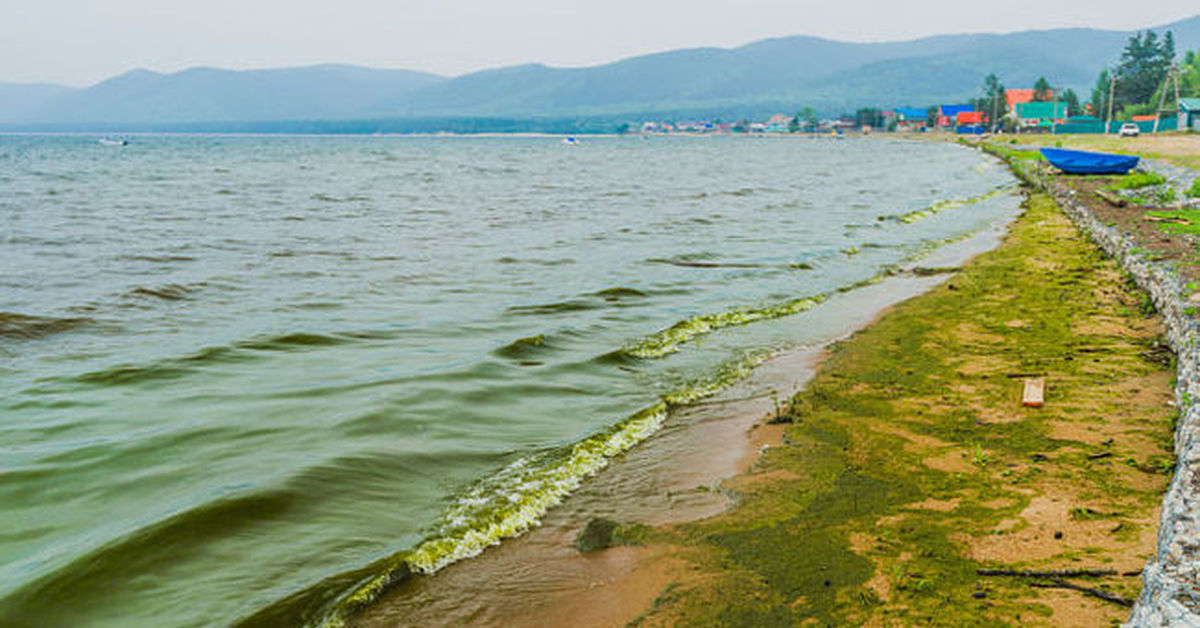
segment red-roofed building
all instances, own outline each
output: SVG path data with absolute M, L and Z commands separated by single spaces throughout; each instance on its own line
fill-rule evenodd
M 1036 93 L 1034 89 L 1007 89 L 1005 94 L 1007 107 L 1009 112 L 1015 111 L 1016 105 L 1034 102 Z
M 1147 115 L 1136 115 L 1131 117 L 1131 121 L 1136 122 L 1153 122 L 1157 117 L 1153 114 L 1149 114 Z
M 983 111 L 971 111 L 969 112 L 960 112 L 957 116 L 957 124 L 961 126 L 966 125 L 983 124 L 985 121 L 985 116 Z
M 767 132 L 778 133 L 783 133 L 788 131 L 792 118 L 784 114 L 776 114 L 769 119 L 767 123 Z

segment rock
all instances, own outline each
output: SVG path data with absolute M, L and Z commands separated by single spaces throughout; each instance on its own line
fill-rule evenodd
M 576 549 L 585 553 L 605 549 L 615 544 L 616 533 L 620 526 L 617 522 L 604 518 L 597 517 L 590 520 L 583 530 L 578 535 L 575 542 Z

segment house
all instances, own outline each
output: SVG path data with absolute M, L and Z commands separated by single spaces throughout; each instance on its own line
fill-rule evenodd
M 1031 103 L 1035 101 L 1036 92 L 1032 89 L 1007 89 L 1005 95 L 1008 113 L 1015 113 L 1017 105 Z
M 1179 104 L 1179 128 L 1200 131 L 1200 98 L 1181 98 Z
M 942 105 L 938 107 L 938 127 L 948 127 L 955 123 L 956 119 L 959 114 L 973 111 L 975 109 L 970 105 Z
M 966 112 L 961 112 L 957 115 L 956 120 L 957 125 L 974 125 L 986 123 L 987 119 L 983 111 L 968 111 Z
M 927 117 L 927 110 L 923 108 L 899 107 L 895 109 L 896 119 L 896 129 L 902 131 L 912 131 L 923 130 L 928 126 Z
M 1055 124 L 1061 124 L 1067 116 L 1068 105 L 1064 102 L 1029 102 L 1016 104 L 1016 116 L 1019 125 L 1023 127 L 1044 126 Z
M 960 112 L 956 117 L 956 132 L 960 134 L 982 134 L 986 132 L 986 123 L 988 119 L 984 112 L 978 111 L 968 111 L 966 112 Z
M 784 114 L 776 114 L 767 121 L 766 132 L 777 133 L 785 133 L 789 131 L 789 126 L 792 120 L 792 118 Z

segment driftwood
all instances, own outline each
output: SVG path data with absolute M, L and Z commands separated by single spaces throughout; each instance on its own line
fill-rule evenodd
M 1112 576 L 1117 575 L 1117 571 L 1113 569 L 1061 569 L 1037 570 L 991 569 L 977 569 L 976 574 L 982 576 L 1002 576 L 1048 578 Z
M 1119 207 L 1125 207 L 1128 201 L 1124 198 L 1118 195 L 1112 193 L 1102 188 L 1098 188 L 1093 192 L 1100 198 L 1110 204 Z
M 1132 607 L 1134 601 L 1115 594 L 1095 588 L 1082 586 L 1059 579 L 1052 579 L 1047 582 L 1034 582 L 1030 583 L 1031 586 L 1039 588 L 1058 588 L 1074 590 L 1096 598 L 1111 602 L 1127 607 Z
M 1143 220 L 1154 222 L 1187 225 L 1192 223 L 1188 220 L 1183 218 L 1171 217 L 1163 217 L 1148 215 L 1144 215 Z

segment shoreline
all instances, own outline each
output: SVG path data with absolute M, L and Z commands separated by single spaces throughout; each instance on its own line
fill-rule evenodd
M 488 620 L 526 617 L 529 625 L 567 625 L 566 617 L 574 625 L 669 625 L 677 623 L 729 623 L 730 613 L 736 610 L 743 619 L 754 617 L 765 620 L 770 609 L 763 608 L 761 602 L 771 600 L 771 578 L 756 582 L 756 566 L 735 560 L 730 564 L 730 550 L 736 557 L 738 549 L 718 542 L 719 551 L 715 554 L 711 540 L 714 528 L 720 533 L 729 534 L 730 519 L 747 510 L 757 511 L 748 520 L 742 519 L 733 529 L 765 524 L 778 519 L 778 514 L 771 514 L 778 506 L 764 508 L 759 502 L 772 502 L 774 498 L 764 495 L 764 485 L 773 486 L 775 490 L 788 490 L 787 485 L 798 481 L 797 468 L 779 464 L 778 458 L 806 440 L 795 433 L 798 428 L 813 410 L 814 398 L 821 399 L 810 388 L 796 395 L 785 414 L 793 420 L 789 426 L 770 425 L 753 418 L 742 431 L 742 442 L 754 444 L 749 453 L 742 456 L 736 474 L 722 478 L 719 491 L 705 490 L 708 495 L 720 493 L 725 501 L 719 513 L 686 521 L 662 521 L 646 523 L 625 519 L 630 531 L 627 542 L 592 554 L 580 554 L 569 548 L 571 538 L 583 522 L 578 518 L 572 525 L 552 515 L 545 526 L 516 541 L 502 545 L 469 562 L 478 566 L 481 559 L 504 563 L 504 555 L 515 556 L 527 550 L 519 546 L 533 543 L 532 537 L 539 534 L 547 538 L 548 544 L 568 549 L 566 561 L 591 566 L 575 574 L 576 582 L 588 585 L 574 590 L 557 582 L 560 592 L 556 603 L 548 606 L 528 606 L 526 597 L 510 601 L 509 608 L 516 607 L 514 615 L 473 614 L 474 623 L 494 623 Z M 1099 565 L 1118 565 L 1122 574 L 1139 573 L 1145 561 L 1145 552 L 1152 544 L 1158 512 L 1157 505 L 1163 495 L 1161 473 L 1153 473 L 1155 447 L 1162 448 L 1162 434 L 1154 438 L 1138 443 L 1136 449 L 1144 460 L 1134 461 L 1135 456 L 1127 456 L 1133 471 L 1110 468 L 1105 472 L 1131 476 L 1131 481 L 1141 486 L 1140 506 L 1130 506 L 1127 489 L 1119 498 L 1110 495 L 1103 499 L 1081 500 L 1079 492 L 1072 497 L 1070 491 L 1039 501 L 1040 497 L 1022 496 L 1020 491 L 1003 499 L 994 499 L 972 504 L 973 516 L 983 507 L 1003 512 L 1009 518 L 999 521 L 1002 527 L 984 536 L 1000 535 L 1027 536 L 1030 528 L 1039 533 L 1034 538 L 1016 539 L 1018 549 L 1024 542 L 1025 552 L 1014 552 L 1015 547 L 993 544 L 992 550 L 975 548 L 967 537 L 960 535 L 950 542 L 953 547 L 969 547 L 968 563 L 996 565 L 1017 557 L 1021 566 L 1053 560 L 1069 555 L 1072 565 L 1089 556 Z M 841 538 L 847 545 L 848 552 L 834 563 L 846 562 L 848 567 L 858 567 L 861 577 L 839 582 L 837 576 L 829 577 L 828 565 L 822 570 L 824 586 L 816 581 L 817 590 L 789 601 L 776 599 L 769 606 L 776 609 L 782 604 L 796 618 L 795 611 L 806 606 L 822 611 L 807 617 L 813 618 L 838 616 L 874 625 L 884 617 L 914 619 L 913 613 L 928 609 L 927 600 L 909 600 L 897 603 L 894 598 L 915 595 L 919 598 L 926 590 L 928 579 L 922 579 L 909 588 L 904 572 L 899 583 L 894 582 L 893 574 L 876 569 L 870 578 L 861 573 L 862 564 L 853 564 L 866 555 L 870 561 L 880 560 L 875 554 L 885 551 L 857 532 Z M 1117 611 L 1092 598 L 1081 598 L 1079 594 L 1057 589 L 1024 589 L 1029 580 L 979 582 L 980 578 L 974 578 L 974 593 L 956 603 L 965 606 L 974 604 L 975 608 L 963 609 L 964 617 L 1019 618 L 1023 608 L 1027 624 L 1031 612 L 1035 625 L 1047 620 L 1050 625 L 1091 625 L 1114 618 L 1120 619 L 1123 611 Z M 1039 466 L 1056 463 L 1068 470 L 1076 466 L 1087 482 L 1095 480 L 1094 473 L 1085 467 L 1098 466 L 1093 460 L 1107 460 L 1114 455 L 1105 450 L 1095 454 L 1096 448 L 1112 448 L 1112 438 L 1102 442 L 1084 437 L 1078 429 L 1056 424 L 1051 430 L 1066 431 L 1036 443 L 1048 451 L 1056 441 L 1071 442 L 1082 437 L 1085 442 L 1058 448 L 1067 450 L 1060 461 L 1057 455 L 1033 454 L 1034 464 L 1009 462 L 1001 477 L 1006 477 L 1015 469 L 1028 476 Z M 837 377 L 839 369 L 844 370 L 844 352 L 862 351 L 862 336 L 876 334 L 900 315 L 895 310 L 911 309 L 914 304 L 944 296 L 963 280 L 963 273 L 937 278 L 938 287 L 917 297 L 871 317 L 847 340 L 838 340 L 833 351 L 834 363 L 817 368 L 815 359 L 810 358 L 809 367 L 820 378 Z M 985 449 L 976 441 L 975 450 L 949 451 L 940 456 L 925 455 L 918 460 L 922 472 L 951 473 L 956 477 L 988 471 L 990 456 L 1005 457 L 1002 452 Z M 964 509 L 964 502 L 973 496 L 944 499 L 932 497 L 923 492 L 911 497 L 920 499 L 897 511 L 900 517 L 952 518 Z M 906 453 L 916 449 L 926 455 L 929 449 L 945 449 L 949 441 L 936 442 L 938 438 L 913 435 L 912 425 L 901 428 L 885 428 L 886 435 Z M 1032 201 L 1036 206 L 1017 219 L 1023 230 L 1029 231 L 1029 211 L 1039 211 L 1037 227 L 1046 224 L 1055 213 L 1061 218 L 1058 229 L 1070 224 L 1057 206 L 1046 207 L 1046 198 L 1034 193 Z M 357 618 L 354 625 L 388 625 L 388 615 L 378 611 L 403 595 L 403 587 Z M 1049 539 L 1042 539 L 1039 534 L 1048 534 L 1051 528 L 1065 528 L 1070 535 L 1067 545 L 1077 544 L 1076 535 L 1082 534 L 1088 544 L 1065 554 L 1059 551 L 1063 533 L 1060 529 Z M 1100 576 L 1099 588 L 1129 595 L 1130 583 L 1118 575 L 1115 581 Z M 1127 323 L 1143 335 L 1156 336 L 1162 331 L 1155 324 L 1137 322 L 1136 315 Z M 847 602 L 841 592 L 847 589 L 859 590 L 859 610 L 845 616 Z M 1164 406 L 1162 391 L 1153 392 L 1157 385 L 1151 385 L 1141 396 L 1150 395 L 1149 407 Z M 1139 364 L 1144 382 L 1164 384 L 1161 369 L 1151 376 L 1141 371 L 1154 368 Z M 1111 499 L 1123 499 L 1123 511 L 1106 511 L 1103 503 Z M 865 497 L 857 494 L 853 508 L 854 512 L 875 507 L 860 503 Z M 839 591 L 832 597 L 818 595 L 822 589 L 832 587 Z M 1115 338 L 1122 339 L 1125 332 L 1111 325 L 1105 330 L 1116 334 Z M 868 475 L 851 463 L 847 470 L 857 476 Z M 1110 526 L 1114 517 L 1120 521 L 1106 536 L 1100 528 Z M 465 572 L 473 569 L 464 563 L 447 569 Z M 628 455 L 632 457 L 653 444 L 657 437 Z M 998 606 L 1007 607 L 1008 615 L 987 611 Z M 1111 276 L 1111 270 L 1099 270 L 1104 262 L 1090 273 Z M 769 555 L 759 555 L 760 550 L 750 552 L 761 561 L 770 561 Z M 619 464 L 601 476 L 620 473 Z M 1052 400 L 1061 393 L 1055 389 L 1056 381 L 1051 387 Z M 538 609 L 536 621 L 524 613 Z M 1117 303 L 1123 298 L 1133 298 L 1125 287 L 1126 296 L 1116 295 Z M 979 257 L 994 257 L 1001 254 L 993 251 Z M 496 585 L 497 581 L 484 578 L 488 586 Z M 1119 368 L 1112 372 L 1104 370 L 1116 379 Z M 1147 492 L 1154 497 L 1149 503 L 1144 497 Z M 783 544 L 774 551 L 785 551 L 787 544 Z M 993 422 L 985 419 L 981 425 L 990 426 Z M 530 560 L 525 567 L 532 567 L 538 563 Z M 854 492 L 858 494 L 866 487 L 860 485 Z M 1085 251 L 1094 245 L 1086 244 L 1080 249 Z M 1074 506 L 1070 504 L 1084 502 L 1090 505 Z M 391 615 L 392 624 L 401 615 Z M 1128 436 L 1127 431 L 1121 433 L 1123 442 Z M 905 563 L 904 551 L 897 556 Z M 826 539 L 839 545 L 836 537 Z M 1122 537 L 1122 542 L 1105 537 Z M 967 268 L 978 266 L 979 262 L 972 262 Z M 788 444 L 783 447 L 786 431 Z M 734 598 L 726 597 L 732 590 Z M 1076 241 L 1082 236 L 1075 232 Z M 850 436 L 852 444 L 857 436 Z
M 1013 213 L 904 265 L 901 274 L 835 297 L 822 305 L 840 312 L 817 346 L 804 346 L 777 353 L 756 368 L 751 376 L 709 399 L 673 410 L 662 430 L 620 458 L 553 509 L 539 527 L 471 559 L 448 566 L 433 576 L 413 576 L 352 617 L 349 625 L 370 626 L 433 621 L 517 626 L 552 625 L 625 625 L 652 603 L 654 593 L 686 574 L 684 562 L 655 546 L 615 546 L 593 554 L 581 554 L 573 548 L 575 537 L 593 518 L 621 521 L 636 530 L 671 528 L 720 515 L 735 504 L 736 499 L 722 484 L 747 472 L 758 460 L 761 452 L 782 444 L 784 426 L 767 423 L 782 402 L 798 393 L 820 367 L 830 343 L 840 342 L 879 319 L 891 307 L 946 282 L 953 275 L 913 273 L 913 268 L 954 268 L 998 245 L 1014 217 Z M 513 573 L 521 574 L 522 582 L 508 581 Z

